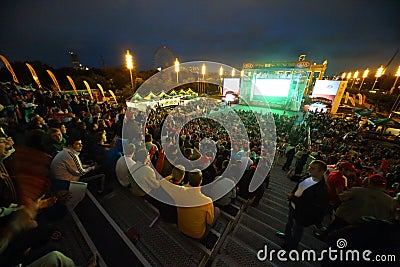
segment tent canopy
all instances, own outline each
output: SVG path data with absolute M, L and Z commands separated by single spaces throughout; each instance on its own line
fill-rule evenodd
M 372 110 L 371 110 L 364 108 L 355 108 L 354 110 L 353 108 L 353 113 L 360 117 L 361 116 L 366 116 L 372 113 Z
M 385 125 L 387 122 L 388 120 L 389 122 L 390 118 L 382 117 L 384 118 L 372 118 L 368 119 L 368 122 L 373 125 Z

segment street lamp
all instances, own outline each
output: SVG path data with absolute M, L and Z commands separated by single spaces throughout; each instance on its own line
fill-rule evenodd
M 368 78 L 369 71 L 368 67 L 363 73 L 362 80 L 361 84 L 360 85 L 359 90 L 360 92 L 363 85 L 364 81 L 364 80 L 367 76 Z
M 131 87 L 133 90 L 133 83 L 132 70 L 134 67 L 134 62 L 133 57 L 130 53 L 128 49 L 127 52 L 125 56 L 126 61 L 126 65 L 129 70 L 130 73 Z
M 223 77 L 222 79 L 223 73 L 223 67 L 221 66 L 219 70 L 219 74 L 221 82 L 223 81 Z
M 235 75 L 235 69 L 233 68 L 231 72 L 231 76 L 234 77 Z
M 203 64 L 201 69 L 202 79 L 202 83 L 203 81 L 202 88 L 203 86 L 202 90 L 205 94 L 205 85 L 204 80 L 206 72 L 206 67 L 204 63 Z
M 179 76 L 180 66 L 180 61 L 179 63 L 178 58 L 176 58 L 174 65 L 175 66 L 176 78 L 176 82 L 179 83 L 179 78 L 178 74 Z
M 395 81 L 390 91 L 390 94 L 392 94 L 395 88 L 395 86 L 399 78 L 400 74 L 400 66 L 399 66 L 395 75 L 396 77 Z
M 346 72 L 343 72 L 341 76 L 341 77 L 343 81 L 346 77 Z
M 378 79 L 379 78 L 384 74 L 384 68 L 382 65 L 377 71 L 375 75 L 376 78 L 372 88 L 371 90 L 373 90 L 374 89 Z
M 353 75 L 353 81 L 351 87 L 352 89 L 355 82 L 356 79 L 358 78 L 359 72 L 357 69 Z

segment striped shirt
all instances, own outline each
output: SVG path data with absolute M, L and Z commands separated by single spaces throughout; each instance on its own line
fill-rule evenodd
M 50 170 L 50 178 L 55 179 L 73 181 L 78 181 L 80 177 L 88 172 L 88 169 L 85 169 L 82 164 L 79 157 L 79 152 L 77 152 L 73 149 L 69 148 L 65 148 L 57 154 L 54 158 L 51 163 Z

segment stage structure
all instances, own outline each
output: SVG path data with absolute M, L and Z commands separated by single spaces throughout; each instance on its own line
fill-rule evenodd
M 241 78 L 240 87 L 240 104 L 256 106 L 265 106 L 269 105 L 270 108 L 274 108 L 293 111 L 299 111 L 303 96 L 309 92 L 308 88 L 312 88 L 314 81 L 322 78 L 327 66 L 327 60 L 322 64 L 316 64 L 305 60 L 305 55 L 300 55 L 299 60 L 290 62 L 278 62 L 256 63 L 244 63 L 242 73 L 245 75 Z M 317 72 L 318 76 L 314 77 Z

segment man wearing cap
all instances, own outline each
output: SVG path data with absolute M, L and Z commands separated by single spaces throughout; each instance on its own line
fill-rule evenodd
M 335 214 L 335 219 L 327 230 L 328 233 L 334 230 L 339 229 L 347 225 L 357 223 L 361 221 L 362 217 L 368 216 L 380 220 L 390 220 L 395 218 L 395 212 L 396 206 L 395 200 L 384 192 L 386 187 L 387 182 L 385 178 L 377 173 L 365 179 L 367 179 L 365 187 L 354 187 L 346 191 L 339 195 L 341 203 Z
M 329 174 L 326 182 L 328 187 L 329 197 L 329 203 L 330 207 L 334 210 L 339 206 L 340 202 L 338 195 L 348 188 L 348 182 L 349 178 L 356 175 L 357 171 L 351 163 L 347 162 L 340 162 L 337 170 L 333 171 Z

